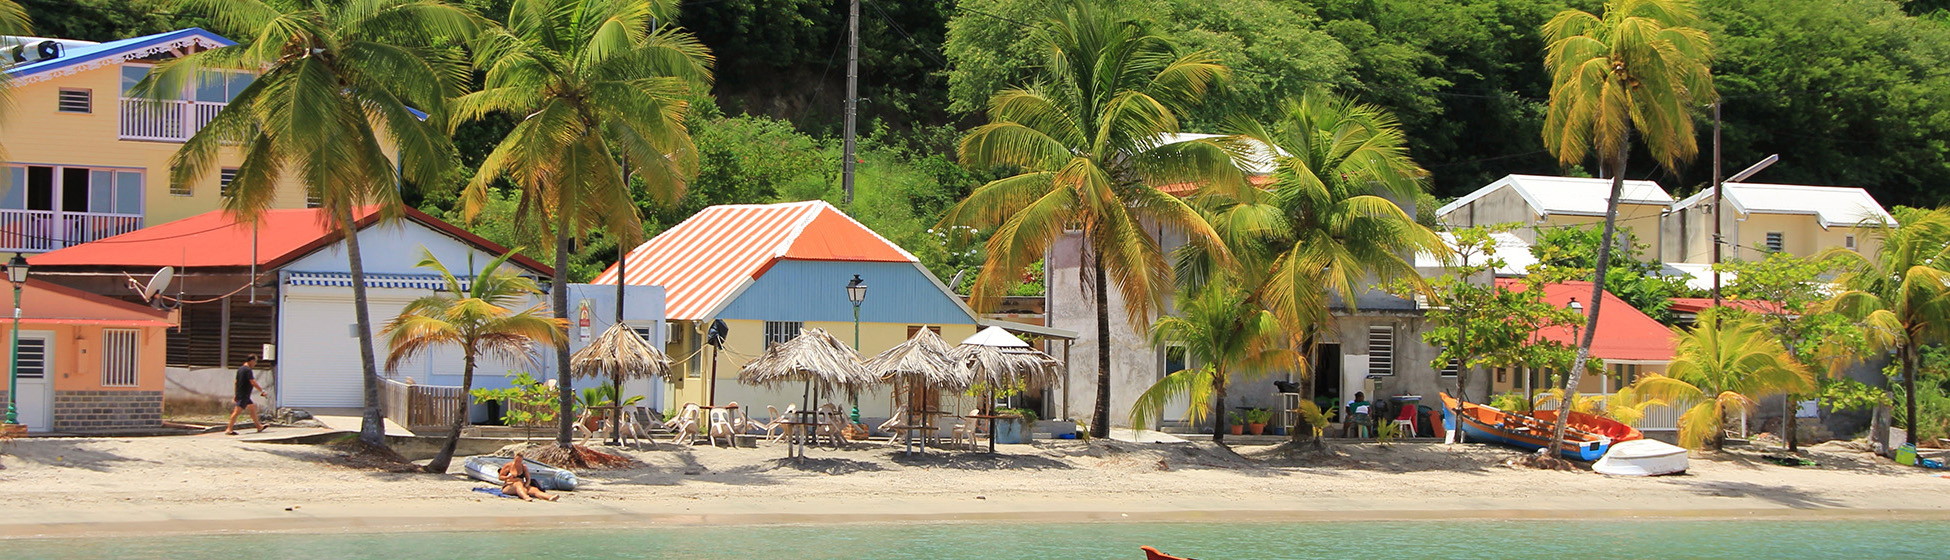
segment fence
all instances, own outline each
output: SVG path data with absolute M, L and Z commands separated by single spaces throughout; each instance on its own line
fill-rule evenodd
M 183 142 L 210 123 L 227 104 L 223 103 L 177 100 L 162 100 L 135 98 L 122 98 L 119 122 L 119 134 L 121 139 L 175 142 Z
M 451 427 L 458 414 L 464 414 L 464 407 L 468 402 L 468 397 L 459 387 L 412 385 L 385 378 L 382 390 L 382 407 L 388 419 L 413 431 Z

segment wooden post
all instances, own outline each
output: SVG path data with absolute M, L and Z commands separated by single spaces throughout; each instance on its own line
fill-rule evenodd
M 228 295 L 221 299 L 220 341 L 219 346 L 219 363 L 221 368 L 228 368 L 230 338 L 231 310 L 231 299 Z

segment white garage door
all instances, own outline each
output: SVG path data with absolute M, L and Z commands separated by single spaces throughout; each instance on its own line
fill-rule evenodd
M 363 402 L 358 340 L 354 335 L 354 309 L 350 298 L 287 296 L 281 311 L 277 367 L 279 405 L 287 407 L 360 407 Z M 405 300 L 372 299 L 368 307 L 375 332 L 387 318 L 395 317 L 406 304 Z M 383 368 L 385 345 L 382 338 L 374 337 L 375 361 Z

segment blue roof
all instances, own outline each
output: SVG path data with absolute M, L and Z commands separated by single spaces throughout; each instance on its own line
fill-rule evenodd
M 14 66 L 5 70 L 9 76 L 17 78 L 59 69 L 105 58 L 122 55 L 196 36 L 200 36 L 222 46 L 232 46 L 235 42 L 207 30 L 193 27 L 174 31 L 90 45 L 74 46 L 70 43 L 61 57 Z

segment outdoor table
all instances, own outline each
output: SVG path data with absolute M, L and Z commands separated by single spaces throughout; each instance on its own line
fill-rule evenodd
M 818 423 L 809 419 L 817 412 L 800 410 L 791 413 L 797 419 L 780 423 L 787 427 L 788 458 L 804 457 L 807 437 L 814 437 L 808 432 L 815 433 Z
M 973 421 L 988 420 L 990 424 L 989 453 L 993 454 L 996 450 L 995 446 L 996 442 L 997 426 L 995 420 L 1004 417 L 997 415 L 972 414 L 966 417 Z M 971 428 L 971 441 L 972 439 L 974 430 Z M 1030 429 L 1026 425 L 1024 429 Z
M 924 410 L 914 414 L 909 418 L 916 417 L 921 417 L 920 425 L 926 427 L 930 431 L 924 431 L 922 436 L 926 439 L 938 440 L 938 429 L 940 425 L 938 418 L 945 416 L 954 416 L 950 412 L 938 410 Z
M 934 426 L 926 423 L 921 424 L 906 424 L 891 426 L 890 429 L 899 432 L 905 432 L 906 436 L 904 439 L 904 452 L 910 454 L 914 453 L 915 435 L 914 431 L 919 431 L 923 433 L 920 445 L 921 452 L 925 454 L 927 443 L 925 434 L 934 428 Z

